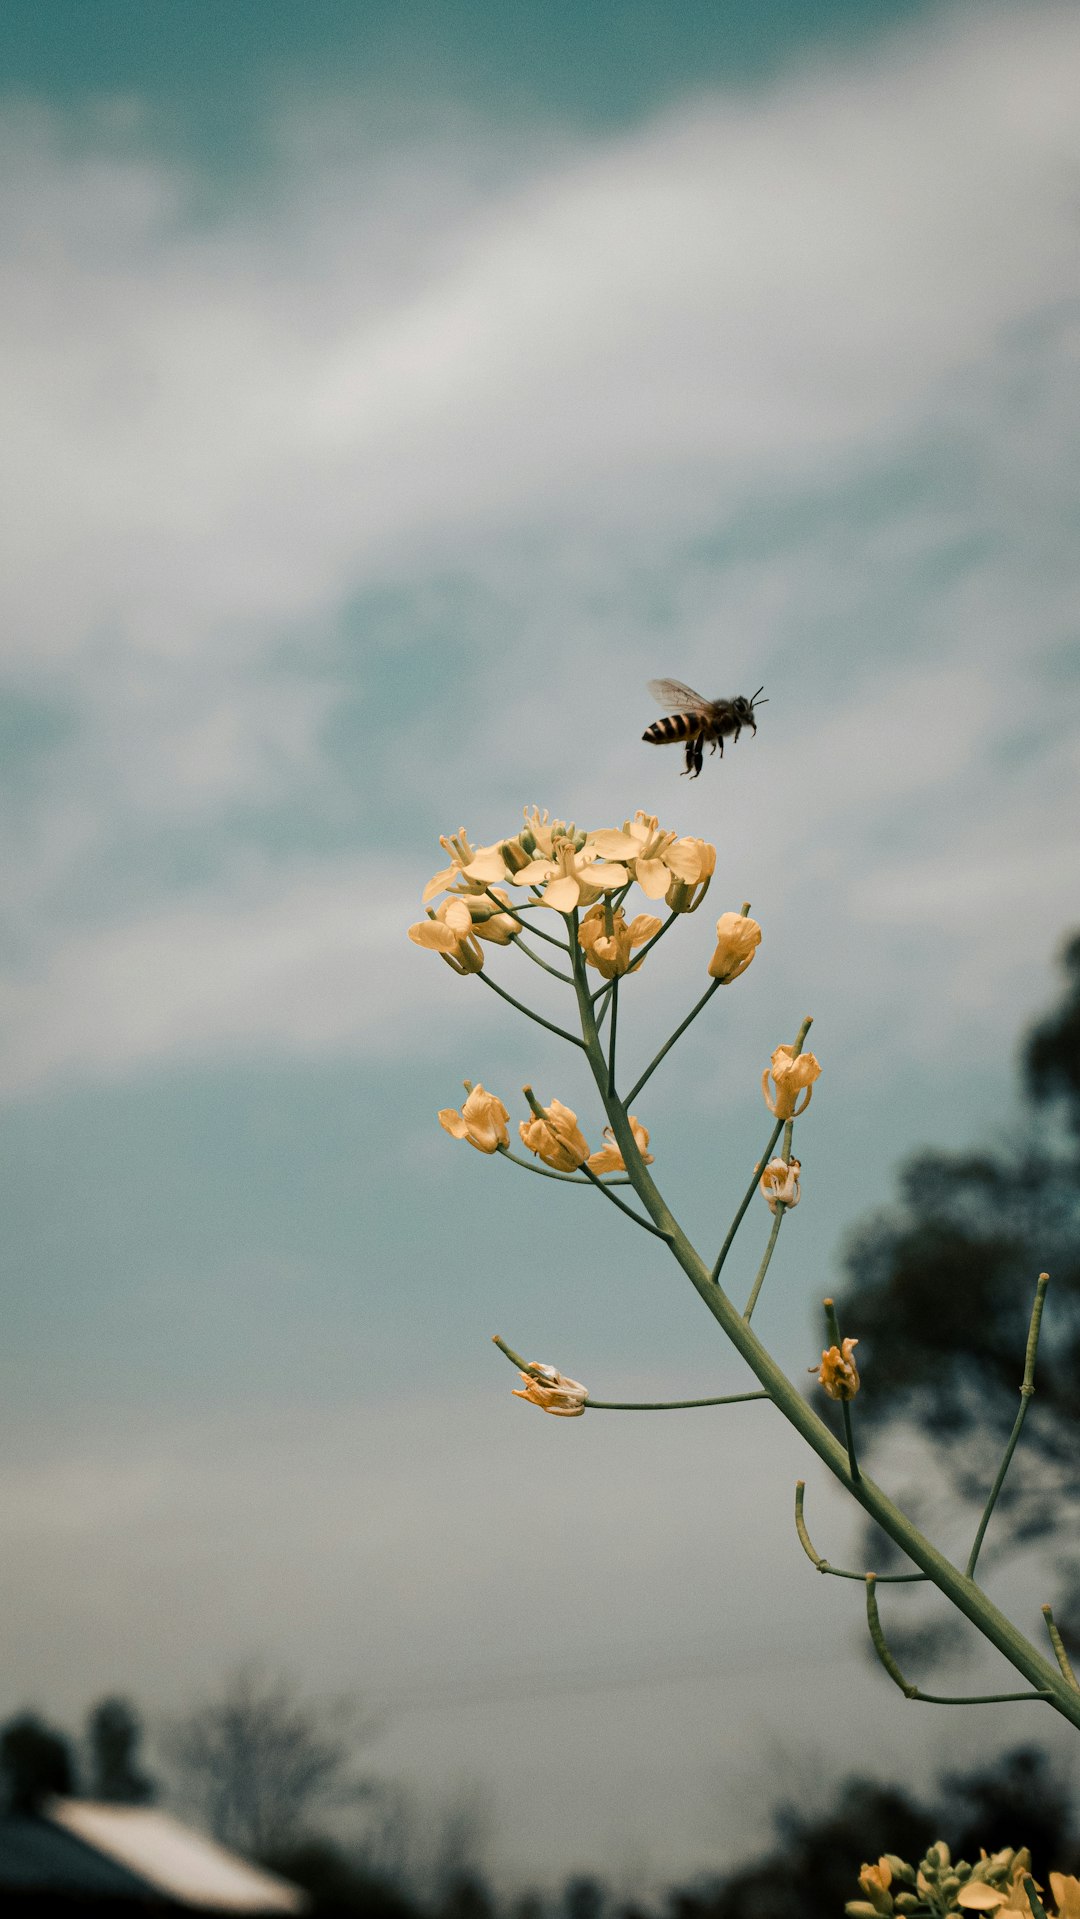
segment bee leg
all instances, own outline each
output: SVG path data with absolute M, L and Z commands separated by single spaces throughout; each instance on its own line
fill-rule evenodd
M 736 723 L 733 739 L 736 744 L 738 742 L 741 732 L 741 724 Z

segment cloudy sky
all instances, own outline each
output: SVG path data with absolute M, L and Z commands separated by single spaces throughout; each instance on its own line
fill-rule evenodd
M 769 1795 L 809 1776 L 927 1764 L 1016 1734 L 993 1713 L 920 1721 L 860 1662 L 850 1597 L 813 1578 L 789 1526 L 799 1448 L 761 1406 L 643 1420 L 546 1421 L 513 1400 L 492 1331 L 617 1398 L 737 1390 L 745 1378 L 694 1297 L 621 1220 L 446 1139 L 433 1115 L 478 1078 L 518 1108 L 524 1079 L 600 1124 L 561 1046 L 404 938 L 447 831 L 497 839 L 534 803 L 597 827 L 643 807 L 719 846 L 711 909 L 750 899 L 766 933 L 757 963 L 655 1078 L 647 1107 L 660 1185 L 703 1248 L 717 1243 L 763 1142 L 760 1067 L 809 1011 L 824 1074 L 802 1137 L 806 1197 L 784 1233 L 758 1320 L 793 1371 L 810 1360 L 847 1227 L 889 1196 L 897 1160 L 915 1145 L 1000 1138 L 1013 1117 L 1016 1035 L 1052 996 L 1059 939 L 1079 918 L 1080 18 L 1072 7 L 740 0 L 734 5 L 397 5 L 8 0 L 0 33 L 0 293 L 5 899 L 0 1044 L 5 1176 L 4 1711 L 28 1703 L 69 1722 L 108 1687 L 166 1714 L 254 1651 L 316 1690 L 355 1689 L 383 1716 L 371 1764 L 437 1796 L 473 1780 L 490 1796 L 498 1871 L 546 1878 L 575 1865 L 658 1874 L 736 1858 L 763 1835 Z M 760 730 L 691 783 L 640 739 L 657 673 L 721 694 L 767 689 Z M 712 928 L 706 911 L 665 944 L 621 1017 L 629 1059 L 646 1060 L 699 992 Z M 810 1469 L 811 1495 L 833 1558 L 849 1536 L 843 1505 Z M 530 994 L 518 956 L 493 955 L 491 974 Z M 764 1221 L 752 1216 L 742 1266 L 756 1269 Z M 1009 1589 L 1029 1626 L 1043 1593 Z

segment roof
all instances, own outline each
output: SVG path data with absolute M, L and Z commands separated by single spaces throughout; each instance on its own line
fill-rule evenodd
M 73 1799 L 51 1799 L 43 1809 L 44 1821 L 87 1848 L 105 1870 L 119 1871 L 129 1882 L 115 1891 L 133 1890 L 145 1897 L 149 1891 L 197 1909 L 254 1914 L 301 1913 L 307 1908 L 307 1896 L 287 1881 L 252 1865 L 167 1814 L 152 1808 L 124 1806 Z
M 33 1892 L 75 1893 L 89 1897 L 123 1896 L 145 1898 L 148 1890 L 145 1880 L 109 1858 L 86 1848 L 81 1842 L 48 1820 L 30 1816 L 11 1815 L 0 1819 L 0 1888 L 4 1893 Z

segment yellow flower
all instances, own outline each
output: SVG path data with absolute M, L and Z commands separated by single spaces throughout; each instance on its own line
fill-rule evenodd
M 1057 1908 L 1057 1919 L 1080 1919 L 1080 1878 L 1051 1871 L 1049 1876 L 1052 1892 Z
M 451 858 L 451 863 L 431 878 L 422 895 L 422 903 L 426 904 L 435 894 L 461 882 L 463 878 L 481 887 L 507 878 L 507 864 L 499 844 L 476 849 L 471 846 L 466 836 L 465 829 L 461 828 L 455 836 L 440 836 L 440 843 Z
M 859 1885 L 876 1913 L 891 1914 L 894 1909 L 892 1896 L 889 1890 L 893 1879 L 893 1873 L 887 1858 L 881 1856 L 876 1864 L 864 1864 L 859 1874 Z
M 544 1110 L 519 1124 L 519 1132 L 524 1145 L 553 1170 L 569 1172 L 581 1166 L 589 1156 L 589 1146 L 578 1128 L 576 1114 L 554 1098 Z
M 798 1116 L 805 1111 L 810 1102 L 813 1084 L 821 1074 L 821 1067 L 812 1052 L 795 1055 L 791 1045 L 780 1045 L 773 1051 L 770 1068 L 765 1069 L 762 1076 L 762 1089 L 766 1104 L 776 1117 L 785 1121 Z M 769 1085 L 770 1073 L 774 1084 L 774 1093 L 770 1093 Z M 798 1104 L 799 1094 L 806 1091 L 802 1105 Z
M 522 1372 L 520 1376 L 524 1383 L 523 1389 L 513 1389 L 513 1394 L 555 1416 L 571 1417 L 583 1414 L 588 1393 L 586 1386 L 562 1374 L 553 1366 L 535 1363 L 535 1374 Z
M 794 1158 L 789 1162 L 778 1157 L 769 1161 L 763 1171 L 759 1184 L 759 1189 L 768 1204 L 770 1212 L 776 1214 L 778 1204 L 790 1209 L 799 1203 L 801 1162 Z
M 562 913 L 572 913 L 579 905 L 590 906 L 606 891 L 612 891 L 627 884 L 631 877 L 626 868 L 617 864 L 604 863 L 593 847 L 577 844 L 576 838 L 568 835 L 552 839 L 551 856 L 535 858 L 513 875 L 513 884 L 523 886 L 542 886 L 544 903 Z
M 615 1142 L 612 1129 L 608 1126 L 604 1131 L 605 1145 L 588 1158 L 587 1166 L 596 1175 L 612 1172 L 625 1171 L 625 1164 L 621 1150 Z M 647 1150 L 650 1134 L 634 1116 L 630 1114 L 629 1121 L 638 1149 L 645 1164 L 653 1164 L 653 1156 Z
M 639 810 L 632 821 L 625 821 L 622 829 L 602 829 L 588 835 L 588 845 L 605 859 L 623 862 L 632 866 L 635 879 L 649 899 L 663 898 L 674 880 L 695 886 L 702 875 L 703 856 L 701 850 L 707 843 L 689 838 L 679 838 L 674 832 L 659 829 L 657 818 Z
M 964 1911 L 996 1912 L 1004 1906 L 1007 1895 L 1002 1889 L 991 1886 L 984 1881 L 971 1880 L 960 1888 L 957 1894 L 957 1906 Z
M 452 968 L 462 974 L 478 972 L 483 968 L 483 956 L 474 931 L 471 913 L 464 900 L 454 897 L 443 900 L 433 915 L 408 928 L 409 938 L 422 947 L 437 951 Z
M 760 925 L 752 918 L 728 911 L 718 919 L 716 927 L 717 941 L 716 949 L 707 969 L 710 976 L 725 984 L 731 983 L 745 971 L 752 961 L 762 936 Z
M 606 930 L 604 906 L 598 905 L 590 909 L 579 926 L 578 940 L 587 962 L 609 980 L 637 970 L 642 961 L 631 963 L 631 950 L 648 941 L 660 930 L 661 921 L 653 915 L 639 915 L 628 925 L 622 908 L 615 909 L 612 917 L 613 929 L 610 935 Z
M 464 1139 L 484 1153 L 493 1154 L 501 1147 L 507 1147 L 509 1143 L 507 1124 L 510 1115 L 500 1099 L 485 1090 L 481 1084 L 473 1086 L 465 1081 L 467 1096 L 461 1111 L 454 1109 L 441 1109 L 437 1116 L 443 1128 L 455 1138 Z
M 683 840 L 682 845 L 690 845 L 697 849 L 699 857 L 699 870 L 696 883 L 673 877 L 665 895 L 666 903 L 670 910 L 679 913 L 689 913 L 695 911 L 707 892 L 716 864 L 716 847 L 710 843 L 699 839 Z
M 854 1347 L 859 1343 L 857 1339 L 848 1337 L 842 1340 L 842 1347 L 833 1346 L 823 1351 L 820 1369 L 808 1368 L 812 1372 L 818 1369 L 818 1379 L 829 1397 L 837 1401 L 851 1401 L 860 1388 L 860 1376 L 852 1356 Z

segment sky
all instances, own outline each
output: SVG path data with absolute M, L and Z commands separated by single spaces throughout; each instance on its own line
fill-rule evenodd
M 314 1692 L 355 1691 L 379 1718 L 368 1763 L 429 1799 L 475 1788 L 491 1808 L 491 1867 L 510 1884 L 588 1868 L 645 1879 L 734 1862 L 763 1840 L 774 1794 L 812 1795 L 851 1769 L 917 1771 L 1017 1736 L 998 1712 L 918 1717 L 863 1660 L 849 1594 L 813 1578 L 791 1528 L 792 1481 L 806 1472 L 820 1550 L 840 1559 L 853 1537 L 843 1502 L 766 1408 L 554 1422 L 515 1402 L 492 1332 L 614 1398 L 694 1396 L 747 1383 L 689 1288 L 624 1221 L 446 1138 L 433 1116 L 480 1079 L 519 1116 L 524 1081 L 601 1124 L 562 1044 L 406 940 L 446 832 L 500 839 L 532 804 L 596 828 L 644 809 L 719 849 L 710 900 L 661 947 L 620 1012 L 628 1059 L 646 1061 L 701 991 L 715 914 L 752 900 L 763 947 L 651 1082 L 646 1120 L 662 1189 L 700 1246 L 718 1245 L 765 1138 L 760 1069 L 808 1012 L 823 1073 L 800 1137 L 805 1180 L 754 1322 L 794 1374 L 820 1351 L 820 1297 L 841 1283 L 844 1235 L 892 1195 L 897 1164 L 917 1146 L 1001 1142 L 1015 1123 L 1017 1035 L 1055 996 L 1055 954 L 1079 915 L 1080 19 L 1071 7 L 844 4 L 401 6 L 8 1 L 0 31 L 0 294 L 5 914 L 0 979 L 0 1120 L 6 1181 L 1 1711 L 29 1704 L 71 1724 L 102 1691 L 124 1689 L 161 1720 L 255 1652 Z M 759 730 L 686 782 L 676 753 L 641 744 L 657 674 L 724 696 L 766 687 Z M 489 975 L 532 999 L 521 956 L 496 952 Z M 737 1258 L 750 1283 L 767 1223 L 752 1213 Z M 1041 1587 L 1001 1588 L 1034 1632 Z

